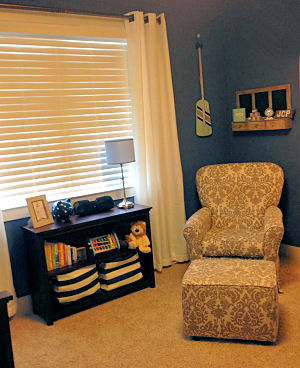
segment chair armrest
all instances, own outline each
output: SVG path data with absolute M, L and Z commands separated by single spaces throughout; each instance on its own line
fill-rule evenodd
M 203 257 L 202 256 L 202 250 L 201 246 L 202 240 L 205 234 L 211 227 L 211 211 L 208 207 L 203 207 L 192 215 L 187 221 L 184 227 L 183 234 L 186 241 L 187 247 L 188 252 L 191 260 Z
M 276 262 L 278 256 L 280 244 L 284 233 L 284 229 L 281 210 L 275 206 L 271 206 L 266 209 L 264 220 L 264 259 L 269 260 Z

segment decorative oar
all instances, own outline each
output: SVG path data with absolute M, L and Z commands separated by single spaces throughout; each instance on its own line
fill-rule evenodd
M 212 133 L 212 125 L 210 116 L 210 112 L 209 103 L 204 98 L 204 87 L 203 80 L 202 61 L 202 57 L 201 53 L 202 45 L 200 38 L 200 34 L 197 34 L 197 38 L 196 47 L 198 51 L 199 67 L 200 80 L 201 94 L 201 99 L 197 101 L 196 106 L 196 132 L 197 136 L 210 136 Z

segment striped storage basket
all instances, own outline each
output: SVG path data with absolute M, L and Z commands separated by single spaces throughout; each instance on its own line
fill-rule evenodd
M 73 302 L 87 296 L 95 293 L 100 290 L 100 287 L 98 273 L 96 265 L 91 265 L 79 269 L 62 275 L 58 275 L 51 280 L 52 281 L 53 297 L 60 303 L 68 303 Z
M 122 257 L 117 258 L 110 262 L 101 263 L 99 266 L 99 274 L 101 289 L 108 291 L 115 289 L 120 287 L 134 282 L 140 280 L 143 276 L 141 272 L 141 267 L 138 254 L 139 253 L 135 252 Z

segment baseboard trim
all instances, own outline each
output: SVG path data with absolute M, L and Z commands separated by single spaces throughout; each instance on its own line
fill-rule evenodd
M 299 260 L 300 262 L 300 247 L 298 247 L 290 245 L 285 244 L 281 244 L 280 249 L 280 257 L 282 257 L 290 259 Z
M 29 315 L 33 314 L 32 310 L 31 295 L 26 295 L 26 296 L 19 298 L 17 298 L 17 316 L 22 316 Z

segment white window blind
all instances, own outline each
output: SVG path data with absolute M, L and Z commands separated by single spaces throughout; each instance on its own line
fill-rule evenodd
M 0 41 L 0 207 L 4 209 L 27 205 L 25 198 L 46 193 L 48 201 L 97 193 L 121 187 L 120 167 L 106 165 L 104 140 L 110 138 L 132 137 L 131 104 L 128 83 L 127 48 L 123 20 L 113 19 L 74 15 L 33 13 L 26 11 L 1 11 Z M 127 186 L 133 186 L 133 163 L 124 166 Z

